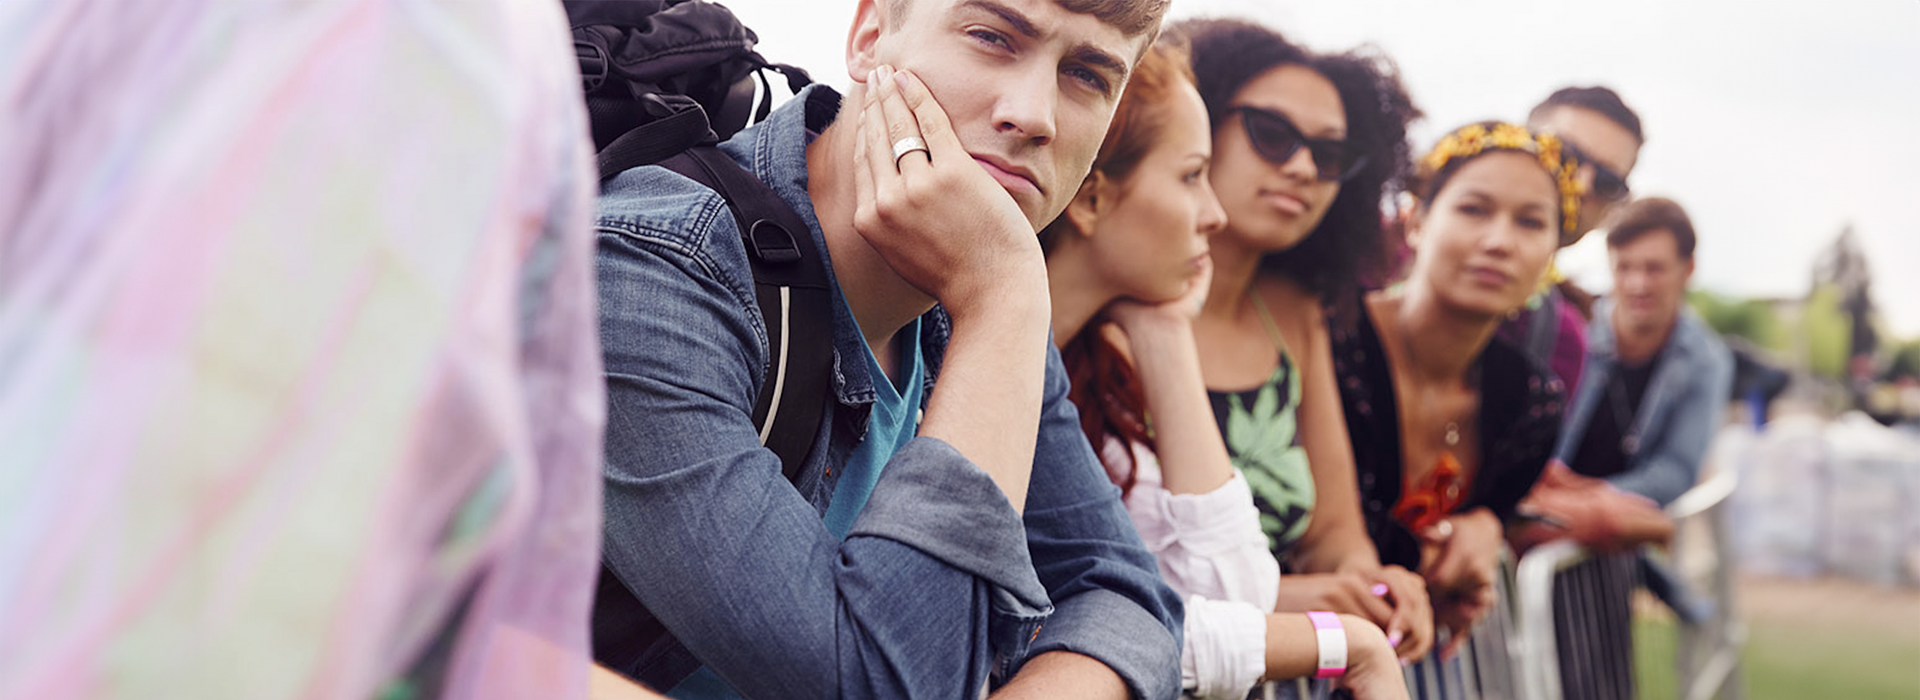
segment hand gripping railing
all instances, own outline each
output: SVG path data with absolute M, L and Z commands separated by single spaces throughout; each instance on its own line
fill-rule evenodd
M 1704 562 L 1713 603 L 1705 621 L 1680 624 L 1680 643 L 1675 661 L 1684 700 L 1735 699 L 1741 697 L 1738 654 L 1744 639 L 1744 628 L 1737 617 L 1733 601 L 1732 547 L 1728 534 L 1726 501 L 1737 482 L 1731 470 L 1721 469 L 1712 477 L 1676 499 L 1665 511 L 1675 522 L 1674 560 L 1683 570 L 1701 568 L 1688 558 L 1703 550 L 1711 558 Z M 1554 597 L 1556 574 L 1594 558 L 1593 552 L 1569 540 L 1538 545 L 1522 557 L 1517 568 L 1515 585 L 1517 621 L 1510 647 L 1521 696 L 1530 700 L 1562 700 L 1563 694 L 1555 625 Z M 1704 550 L 1687 546 L 1696 522 L 1703 527 L 1709 542 Z
M 1509 650 L 1513 647 L 1514 611 L 1511 603 L 1513 560 L 1510 552 L 1503 551 L 1499 576 L 1495 583 L 1497 604 L 1487 618 L 1477 625 L 1467 645 L 1453 659 L 1441 661 L 1435 651 L 1403 671 L 1412 700 L 1527 700 L 1514 686 L 1515 672 Z M 1328 700 L 1334 696 L 1331 682 L 1301 680 L 1267 683 L 1253 697 L 1262 700 Z
M 1510 555 L 1503 556 L 1496 611 L 1476 629 L 1471 642 L 1459 657 L 1445 663 L 1431 657 L 1407 669 L 1407 683 L 1414 700 L 1562 700 L 1562 692 L 1553 603 L 1555 574 L 1593 558 L 1593 553 L 1576 543 L 1561 541 L 1537 546 L 1515 565 Z M 1745 633 L 1734 613 L 1732 594 L 1733 569 L 1725 503 L 1737 483 L 1730 472 L 1724 470 L 1679 497 L 1665 510 L 1676 524 L 1674 560 L 1685 568 L 1697 563 L 1686 558 L 1697 550 L 1685 546 L 1696 522 L 1706 530 L 1711 558 L 1704 560 L 1714 601 L 1709 618 L 1700 624 L 1683 624 L 1676 658 L 1683 697 L 1688 700 L 1737 700 L 1742 696 L 1738 672 L 1738 654 Z M 1319 700 L 1332 696 L 1330 683 L 1301 681 L 1267 685 L 1256 697 Z

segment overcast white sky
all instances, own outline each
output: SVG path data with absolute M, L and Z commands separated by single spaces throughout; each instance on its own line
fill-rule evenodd
M 1920 0 L 1291 0 L 1174 0 L 1173 16 L 1236 16 L 1260 20 L 1313 49 L 1341 49 L 1370 42 L 1394 57 L 1427 120 L 1416 127 L 1416 146 L 1424 147 L 1450 127 L 1486 117 L 1517 119 L 1555 88 L 1571 84 L 1603 84 L 1616 88 L 1643 119 L 1649 140 L 1631 181 L 1637 193 L 1670 196 L 1688 207 L 1701 237 L 1695 286 L 1726 294 L 1798 297 L 1808 290 L 1812 260 L 1851 222 L 1874 266 L 1876 301 L 1898 334 L 1920 336 L 1920 94 Z M 831 86 L 847 85 L 843 49 L 854 0 L 722 0 L 762 37 L 761 52 L 771 59 L 802 66 Z M 1592 289 L 1608 287 L 1603 242 L 1591 237 L 1562 256 L 1562 268 Z

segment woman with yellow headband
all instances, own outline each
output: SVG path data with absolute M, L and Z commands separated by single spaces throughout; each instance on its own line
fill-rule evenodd
M 1576 163 L 1555 137 L 1511 124 L 1486 122 L 1455 129 L 1419 162 L 1413 192 L 1418 202 L 1407 223 L 1407 238 L 1414 254 L 1407 280 L 1396 290 L 1368 293 L 1352 318 L 1332 322 L 1333 354 L 1355 458 L 1363 516 L 1383 562 L 1415 569 L 1426 579 L 1438 622 L 1453 634 L 1442 656 L 1455 652 L 1491 606 L 1505 526 L 1549 459 L 1563 404 L 1564 389 L 1552 373 L 1494 335 L 1502 320 L 1521 308 L 1548 269 L 1562 232 L 1577 227 L 1581 194 Z

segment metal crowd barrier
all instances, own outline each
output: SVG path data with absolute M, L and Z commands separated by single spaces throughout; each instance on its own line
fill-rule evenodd
M 1501 574 L 1496 581 L 1497 605 L 1476 629 L 1461 653 L 1451 660 L 1441 661 L 1437 649 L 1444 645 L 1444 640 L 1436 640 L 1433 652 L 1425 659 L 1406 668 L 1404 674 L 1412 700 L 1525 700 L 1516 685 L 1516 667 L 1512 654 L 1516 617 L 1513 605 L 1514 565 L 1510 553 L 1502 556 Z M 1331 682 L 1301 680 L 1268 683 L 1249 697 L 1253 700 L 1329 700 L 1333 697 Z
M 1739 653 L 1746 632 L 1734 609 L 1732 551 L 1726 502 L 1737 481 L 1730 470 L 1723 470 L 1674 501 L 1666 510 L 1676 523 L 1671 559 L 1694 588 L 1712 599 L 1701 621 L 1678 620 L 1679 642 L 1675 660 L 1680 697 L 1684 700 L 1738 700 L 1744 696 L 1739 671 Z M 1580 635 L 1606 634 L 1606 625 L 1584 625 L 1582 629 L 1557 630 L 1554 601 L 1557 583 L 1566 585 L 1575 599 L 1590 598 L 1619 582 L 1589 575 L 1559 576 L 1563 572 L 1601 561 L 1579 544 L 1561 541 L 1535 547 L 1518 563 L 1515 584 L 1518 626 L 1511 641 L 1511 659 L 1521 696 L 1530 700 L 1562 700 L 1565 696 L 1559 647 L 1560 635 L 1572 635 L 1569 642 L 1579 648 L 1605 648 L 1609 640 Z M 1704 534 L 1705 542 L 1694 540 Z
M 1558 635 L 1609 634 L 1607 624 L 1583 624 L 1580 629 L 1558 630 L 1554 602 L 1557 574 L 1590 562 L 1601 563 L 1594 553 L 1575 543 L 1563 541 L 1537 546 L 1515 564 L 1510 554 L 1503 557 L 1496 610 L 1477 628 L 1461 655 L 1445 662 L 1433 655 L 1407 668 L 1405 674 L 1413 700 L 1564 700 Z M 1676 500 L 1665 510 L 1676 523 L 1671 559 L 1695 593 L 1705 593 L 1711 600 L 1703 620 L 1691 623 L 1681 621 L 1674 660 L 1682 700 L 1740 700 L 1744 697 L 1739 656 L 1746 632 L 1734 609 L 1732 547 L 1726 502 L 1737 482 L 1731 471 L 1723 469 Z M 1333 688 L 1328 682 L 1304 680 L 1267 684 L 1249 696 L 1254 700 L 1330 700 Z M 1589 597 L 1602 590 L 1617 594 L 1623 582 L 1629 595 L 1639 578 L 1597 581 L 1592 578 L 1620 578 L 1613 572 L 1594 577 L 1565 579 L 1574 598 Z M 1591 647 L 1601 647 L 1607 640 L 1587 639 Z

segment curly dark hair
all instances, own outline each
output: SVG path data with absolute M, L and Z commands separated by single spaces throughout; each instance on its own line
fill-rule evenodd
M 1408 125 L 1422 116 L 1403 84 L 1395 63 L 1370 45 L 1339 53 L 1317 54 L 1301 48 L 1265 26 L 1239 19 L 1203 19 L 1178 22 L 1168 29 L 1188 45 L 1200 92 L 1215 131 L 1222 127 L 1235 98 L 1247 83 L 1275 68 L 1290 64 L 1304 65 L 1325 77 L 1336 87 L 1344 106 L 1349 138 L 1369 155 L 1368 161 L 1352 179 L 1345 181 L 1321 222 L 1298 246 L 1266 255 L 1262 268 L 1285 277 L 1334 306 L 1348 301 L 1352 291 L 1361 284 L 1382 281 L 1388 272 L 1390 251 L 1397 249 L 1382 209 L 1391 196 L 1405 190 L 1410 175 L 1412 149 L 1407 137 Z

